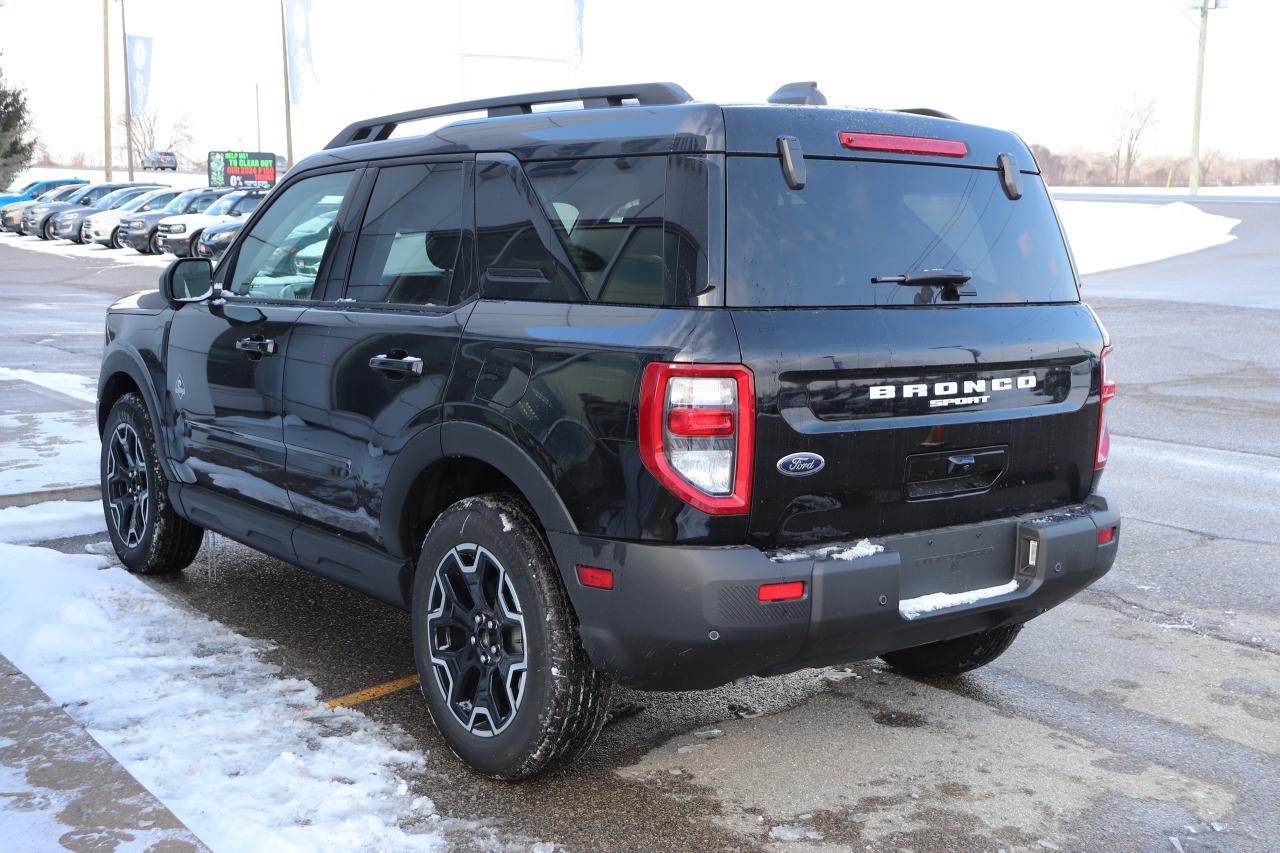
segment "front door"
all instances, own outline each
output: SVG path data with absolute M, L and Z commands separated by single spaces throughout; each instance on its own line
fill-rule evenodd
M 176 445 L 171 452 L 183 481 L 281 512 L 292 512 L 285 481 L 286 458 L 282 424 L 284 367 L 296 323 L 316 301 L 315 284 L 328 244 L 329 228 L 352 182 L 354 170 L 300 178 L 275 195 L 269 207 L 253 221 L 231 257 L 218 269 L 217 278 L 226 290 L 223 300 L 185 305 L 174 316 L 168 344 L 168 396 Z

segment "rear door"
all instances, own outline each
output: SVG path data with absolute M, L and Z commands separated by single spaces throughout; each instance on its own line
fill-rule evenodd
M 1059 506 L 1084 499 L 1092 483 L 1097 423 L 1096 367 L 1103 340 L 1097 322 L 1079 300 L 1074 274 L 1049 198 L 1037 174 L 1021 174 L 1022 197 L 1009 197 L 995 168 L 858 160 L 810 159 L 804 188 L 790 189 L 776 157 L 728 157 L 727 293 L 745 361 L 755 373 L 757 422 L 751 537 L 762 548 L 929 529 Z M 969 276 L 961 285 L 903 285 L 892 278 L 934 272 Z
M 460 335 L 473 302 L 470 175 L 474 158 L 399 161 L 367 170 L 368 201 L 348 219 L 352 238 L 339 255 L 330 286 L 333 300 L 306 312 L 287 360 L 284 438 L 288 448 L 288 487 L 296 510 L 312 522 L 373 547 L 385 546 L 382 530 L 383 492 L 391 470 L 408 442 L 440 420 L 440 407 Z M 299 551 L 326 546 L 314 537 L 295 537 Z M 330 227 L 321 218 L 311 224 L 319 228 Z M 300 253 L 299 265 L 311 262 Z

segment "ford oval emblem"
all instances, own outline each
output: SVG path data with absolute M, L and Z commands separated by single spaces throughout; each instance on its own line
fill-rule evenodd
M 799 452 L 782 457 L 777 463 L 777 468 L 783 475 L 796 477 L 807 476 L 816 473 L 825 467 L 825 459 L 819 454 L 807 452 Z

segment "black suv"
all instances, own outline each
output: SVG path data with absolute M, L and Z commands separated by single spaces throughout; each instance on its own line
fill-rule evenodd
M 421 686 L 435 724 L 456 753 L 481 772 L 513 780 L 583 754 L 602 729 L 612 683 L 650 689 L 692 689 L 877 655 L 909 674 L 949 675 L 986 664 L 1005 650 L 1026 621 L 1076 594 L 1111 568 L 1117 550 L 1120 515 L 1096 490 L 1107 456 L 1108 336 L 1079 295 L 1073 263 L 1033 156 L 1016 136 L 926 111 L 829 108 L 812 84 L 786 86 L 765 105 L 695 103 L 678 85 L 641 84 L 460 103 L 358 122 L 295 168 L 252 215 L 215 269 L 205 258 L 175 260 L 152 291 L 111 307 L 99 388 L 103 500 L 116 553 L 135 572 L 174 572 L 192 562 L 207 528 L 410 611 Z M 389 139 L 398 124 L 484 110 L 425 136 Z

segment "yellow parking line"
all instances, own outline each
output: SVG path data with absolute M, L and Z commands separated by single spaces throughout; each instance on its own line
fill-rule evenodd
M 334 708 L 349 707 L 405 689 L 419 684 L 419 676 L 414 674 L 342 696 L 324 703 L 327 707 Z

